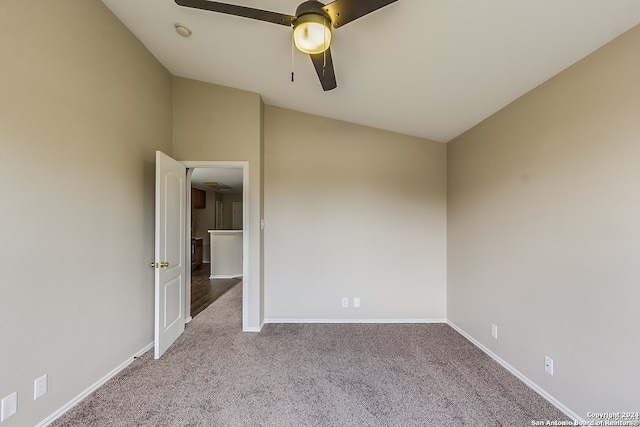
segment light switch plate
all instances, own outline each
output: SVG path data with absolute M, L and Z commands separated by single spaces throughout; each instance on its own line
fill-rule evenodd
M 44 375 L 34 381 L 34 400 L 35 400 L 47 393 L 48 389 L 48 379 L 47 375 Z

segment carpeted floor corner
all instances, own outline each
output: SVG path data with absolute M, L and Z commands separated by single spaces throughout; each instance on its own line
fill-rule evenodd
M 160 360 L 154 360 L 151 350 L 55 422 L 51 426 L 113 427 L 148 426 L 315 426 L 319 427 L 376 426 L 530 426 L 532 420 L 565 420 L 569 419 L 446 324 L 267 324 L 261 333 L 242 333 L 241 328 L 242 286 L 237 285 L 188 324 L 185 332 Z

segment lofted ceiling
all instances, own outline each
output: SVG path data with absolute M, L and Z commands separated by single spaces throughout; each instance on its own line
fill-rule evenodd
M 291 30 L 284 26 L 228 15 L 181 7 L 172 0 L 102 0 L 167 69 L 174 75 L 259 93 L 266 104 L 443 142 L 447 142 L 640 22 L 640 0 L 400 0 L 334 31 L 331 48 L 338 87 L 330 92 L 323 92 L 310 59 L 296 50 L 292 56 L 296 82 L 291 82 L 292 60 Z M 234 0 L 229 3 L 293 15 L 301 0 Z M 174 23 L 182 23 L 193 32 L 187 39 L 176 33 Z

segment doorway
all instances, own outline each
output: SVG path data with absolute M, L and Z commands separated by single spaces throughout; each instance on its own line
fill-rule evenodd
M 188 313 L 187 322 L 204 309 L 203 304 L 207 306 L 233 286 L 237 285 L 242 286 L 243 300 L 243 330 L 246 326 L 246 320 L 248 316 L 248 281 L 249 259 L 248 252 L 250 237 L 250 232 L 246 226 L 242 228 L 242 253 L 241 258 L 242 268 L 238 279 L 233 278 L 220 280 L 211 278 L 209 273 L 211 260 L 210 231 L 225 229 L 224 224 L 232 221 L 232 202 L 229 202 L 229 208 L 225 210 L 223 194 L 235 194 L 227 198 L 231 200 L 242 200 L 242 210 L 241 215 L 243 224 L 248 224 L 249 197 L 248 172 L 248 162 L 228 161 L 181 161 L 187 168 L 187 186 L 201 189 L 207 193 L 205 209 L 187 209 L 187 221 L 188 235 L 192 238 L 200 239 L 203 255 L 203 262 L 201 267 L 192 272 L 189 268 L 185 292 L 185 313 Z M 202 301 L 195 301 L 192 312 L 192 301 L 196 297 Z M 210 215 L 207 221 L 202 222 L 202 217 Z M 188 206 L 192 208 L 192 201 L 188 200 Z M 224 220 L 224 215 L 228 216 L 228 221 Z M 186 195 L 192 196 L 189 190 Z

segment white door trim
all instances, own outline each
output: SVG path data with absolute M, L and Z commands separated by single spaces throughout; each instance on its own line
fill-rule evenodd
M 249 294 L 251 288 L 249 285 L 253 279 L 250 275 L 250 243 L 256 231 L 251 229 L 249 217 L 252 208 L 249 204 L 250 195 L 249 180 L 249 161 L 180 161 L 188 169 L 187 178 L 187 195 L 188 199 L 187 206 L 190 206 L 191 182 L 191 174 L 193 168 L 241 168 L 243 171 L 243 274 L 242 290 L 243 294 L 243 306 L 242 310 L 243 330 L 247 330 L 248 326 L 249 312 L 249 302 L 252 298 Z M 191 290 L 190 283 L 190 268 L 186 268 L 188 273 L 185 300 L 185 313 L 188 313 L 188 319 L 191 320 L 190 309 L 190 294 Z M 187 228 L 191 223 L 191 209 L 187 209 Z M 189 249 L 191 235 L 189 230 L 186 231 L 189 239 Z M 258 294 L 254 300 L 259 300 Z M 253 262 L 259 262 L 259 260 L 253 260 Z
M 186 168 L 186 185 L 187 189 L 186 196 L 187 200 L 186 203 L 186 230 L 185 234 L 186 238 L 185 247 L 186 264 L 185 287 L 184 303 L 185 323 L 189 323 L 192 319 L 190 307 L 191 307 L 191 272 L 192 274 L 191 265 L 191 246 L 192 248 L 191 239 L 191 233 L 190 226 L 192 222 L 192 201 L 191 182 L 193 170 L 185 166 Z M 180 163 L 184 165 L 184 161 Z

